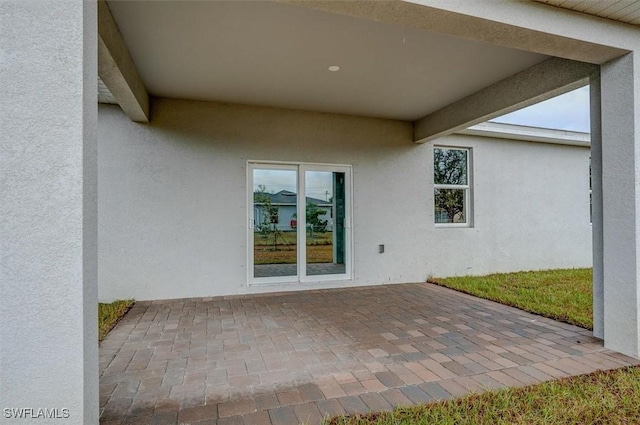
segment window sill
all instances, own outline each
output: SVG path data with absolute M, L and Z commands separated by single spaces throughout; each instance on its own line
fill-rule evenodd
M 467 223 L 434 223 L 435 228 L 470 228 L 474 227 L 471 224 Z

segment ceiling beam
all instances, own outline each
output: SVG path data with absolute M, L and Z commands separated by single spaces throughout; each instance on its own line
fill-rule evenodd
M 128 117 L 134 122 L 149 122 L 150 117 L 149 108 L 149 95 L 139 75 L 121 34 L 117 26 L 106 1 L 98 0 L 98 75 Z
M 589 77 L 599 71 L 600 66 L 557 58 L 550 58 L 536 65 L 498 82 L 428 115 L 414 122 L 414 143 L 424 143 L 451 133 L 534 104 L 586 85 L 589 81 Z
M 529 17 L 527 10 L 533 8 L 538 13 L 551 19 L 555 18 L 559 10 L 536 2 L 505 2 L 416 0 L 375 1 L 365 0 L 337 1 L 333 0 L 275 0 L 279 2 L 368 20 L 421 29 L 426 31 L 508 47 L 556 57 L 597 64 L 602 64 L 628 53 L 629 50 L 604 45 L 565 35 L 550 33 L 520 25 L 501 22 L 497 20 L 473 16 L 473 12 L 489 10 L 492 15 L 502 15 L 503 9 L 521 9 L 517 15 Z M 590 22 L 591 25 L 603 32 L 602 22 Z M 561 10 L 569 14 L 577 15 L 567 10 Z M 455 11 L 461 9 L 466 12 Z

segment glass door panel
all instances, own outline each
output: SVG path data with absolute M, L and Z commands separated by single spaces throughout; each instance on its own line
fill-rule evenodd
M 297 199 L 298 173 L 297 169 L 252 168 L 253 196 L 253 215 L 252 219 L 253 235 L 253 278 L 269 278 L 298 277 L 297 222 L 297 214 L 298 204 Z
M 345 234 L 346 203 L 345 172 L 323 171 L 310 170 L 305 172 L 304 178 L 305 196 L 305 259 L 307 276 L 330 275 L 342 275 L 346 273 L 345 256 L 346 247 Z

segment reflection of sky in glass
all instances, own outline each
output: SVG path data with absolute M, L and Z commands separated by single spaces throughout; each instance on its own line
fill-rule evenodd
M 333 191 L 332 172 L 323 172 L 307 171 L 305 176 L 306 196 L 309 197 L 327 201 L 333 196 Z
M 280 170 L 258 169 L 254 169 L 253 188 L 254 191 L 258 190 L 260 186 L 265 186 L 268 193 L 276 193 L 282 190 L 285 190 L 296 193 L 297 191 L 297 172 L 292 170 Z
M 296 184 L 297 184 L 296 171 L 290 170 L 281 170 L 255 169 L 253 179 L 253 191 L 258 190 L 258 186 L 262 185 L 266 187 L 266 191 L 270 193 L 276 193 L 282 190 L 285 190 L 296 193 L 297 189 Z M 307 171 L 305 176 L 306 196 L 322 200 L 326 200 L 333 196 L 332 172 Z

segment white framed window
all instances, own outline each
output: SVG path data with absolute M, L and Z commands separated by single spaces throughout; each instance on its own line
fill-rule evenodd
M 454 147 L 434 146 L 434 221 L 437 226 L 471 227 L 471 180 L 470 171 L 471 149 Z

